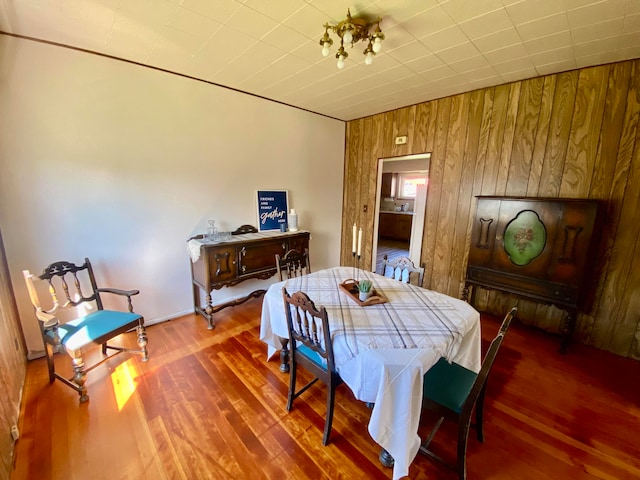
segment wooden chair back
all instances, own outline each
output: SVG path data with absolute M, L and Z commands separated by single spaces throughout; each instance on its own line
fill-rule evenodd
M 291 278 L 297 277 L 311 273 L 308 248 L 305 248 L 304 252 L 294 249 L 288 250 L 282 258 L 279 254 L 275 254 L 277 273 L 280 281 Z
M 381 274 L 386 277 L 393 278 L 399 281 L 416 285 L 421 287 L 423 282 L 424 272 L 424 265 L 420 267 L 416 267 L 412 261 L 407 257 L 399 257 L 389 260 L 385 254 L 383 261 Z

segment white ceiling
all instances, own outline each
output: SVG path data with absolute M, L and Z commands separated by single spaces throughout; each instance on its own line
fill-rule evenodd
M 253 0 L 0 0 L 0 31 L 102 53 L 198 78 L 343 120 L 349 120 L 474 89 L 587 66 L 640 57 L 640 0 L 353 0 Z M 354 17 L 361 12 L 370 17 L 382 16 L 381 28 L 386 37 L 383 48 L 370 66 L 364 65 L 362 41 L 354 46 L 343 70 L 336 69 L 335 42 L 330 57 L 322 57 L 319 43 L 325 23 L 343 20 L 348 7 Z

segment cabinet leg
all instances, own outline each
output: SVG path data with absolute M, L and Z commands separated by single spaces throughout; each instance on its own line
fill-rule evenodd
M 567 353 L 567 349 L 571 340 L 576 323 L 577 311 L 568 311 L 567 316 L 565 317 L 563 325 L 561 331 L 562 338 L 561 340 L 560 353 L 564 354 Z

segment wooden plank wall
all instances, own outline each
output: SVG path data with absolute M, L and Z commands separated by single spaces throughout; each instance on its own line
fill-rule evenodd
M 354 222 L 364 228 L 362 268 L 370 268 L 378 158 L 431 152 L 431 161 L 422 255 L 426 268 L 424 286 L 457 297 L 462 293 L 476 195 L 505 195 L 601 199 L 605 204 L 606 218 L 594 282 L 595 298 L 591 310 L 580 315 L 574 337 L 577 341 L 640 360 L 640 142 L 640 59 L 542 77 L 456 95 L 348 122 L 347 126 L 341 262 L 351 266 L 351 226 Z M 512 304 L 518 304 L 520 318 L 525 322 L 557 333 L 564 314 L 559 309 L 480 288 L 476 296 L 476 307 L 500 316 Z M 407 134 L 408 144 L 395 146 L 394 137 Z
M 9 479 L 12 467 L 14 443 L 10 434 L 11 426 L 18 424 L 18 418 L 20 407 L 20 402 L 26 371 L 26 356 L 24 342 L 19 324 L 18 315 L 11 284 L 1 233 L 0 234 L 0 383 L 3 389 L 0 409 L 0 479 Z

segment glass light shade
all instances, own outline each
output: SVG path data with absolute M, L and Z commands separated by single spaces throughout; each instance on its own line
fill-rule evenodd
M 325 58 L 326 57 L 329 55 L 330 51 L 330 47 L 328 42 L 324 42 L 322 50 L 322 54 Z
M 353 36 L 350 29 L 347 29 L 344 34 L 343 37 L 344 44 L 345 43 L 352 43 L 353 41 Z
M 380 38 L 376 37 L 373 43 L 372 50 L 376 53 L 378 53 L 381 49 L 382 46 Z
M 373 54 L 372 52 L 368 52 L 365 56 L 365 64 L 367 65 L 371 65 L 373 61 Z
M 337 66 L 339 69 L 343 69 L 345 64 L 344 60 L 344 56 L 340 55 L 338 58 Z

